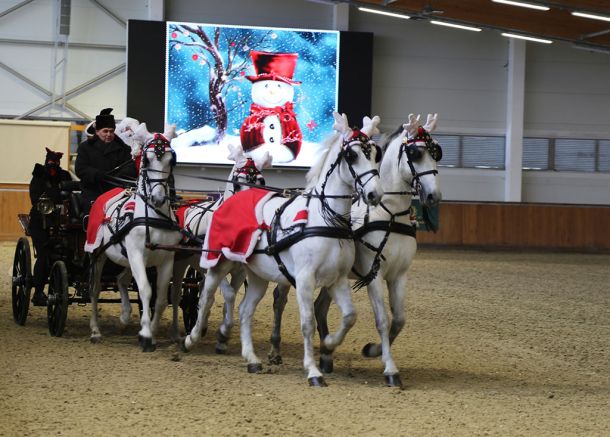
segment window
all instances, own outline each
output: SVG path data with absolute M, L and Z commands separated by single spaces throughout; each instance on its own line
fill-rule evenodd
M 592 172 L 596 171 L 595 165 L 596 157 L 596 140 L 559 139 L 555 139 L 555 150 L 554 169 L 561 171 L 571 171 Z
M 550 140 L 545 138 L 523 138 L 523 169 L 544 170 L 549 170 L 549 148 Z
M 505 137 L 475 136 L 463 136 L 462 141 L 463 154 L 462 159 L 462 166 L 466 168 L 484 168 L 503 169 L 505 166 Z

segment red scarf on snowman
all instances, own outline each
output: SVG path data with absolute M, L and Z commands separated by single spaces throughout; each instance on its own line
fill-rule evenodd
M 252 150 L 264 143 L 263 133 L 264 123 L 264 119 L 268 116 L 277 115 L 280 121 L 282 134 L 281 143 L 292 151 L 295 159 L 300 151 L 302 140 L 302 134 L 296 118 L 292 102 L 286 102 L 283 106 L 269 107 L 264 107 L 254 103 L 251 103 L 250 114 L 244 121 L 240 130 L 240 137 L 243 148 L 245 152 Z

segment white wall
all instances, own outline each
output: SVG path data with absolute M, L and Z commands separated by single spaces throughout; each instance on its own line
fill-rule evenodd
M 404 121 L 410 112 L 422 113 L 439 112 L 438 133 L 506 135 L 508 41 L 497 32 L 486 30 L 474 33 L 435 26 L 425 21 L 406 21 L 364 13 L 349 7 L 349 30 L 374 32 L 374 49 L 372 112 L 381 116 L 383 129 L 391 130 Z M 526 49 L 524 136 L 588 138 L 610 139 L 610 55 L 579 51 L 564 43 L 555 43 L 549 46 L 528 43 Z M 301 0 L 258 0 L 165 0 L 165 19 L 215 23 L 325 29 L 333 29 L 335 7 L 321 2 Z M 604 174 L 523 171 L 523 201 L 598 204 L 610 204 L 610 175 Z M 505 172 L 495 170 L 441 169 L 445 200 L 502 201 L 504 197 Z M 70 41 L 125 46 L 125 29 L 88 0 L 72 0 L 72 25 Z M 52 1 L 37 0 L 0 19 L 0 39 L 52 39 Z M 48 47 L 0 43 L 0 61 L 49 89 L 50 83 L 50 52 Z M 69 52 L 68 89 L 125 61 L 125 51 L 114 49 L 73 49 Z M 93 117 L 101 107 L 113 106 L 118 118 L 125 116 L 125 74 L 121 73 L 75 98 L 70 103 Z M 0 114 L 17 115 L 44 101 L 46 96 L 0 69 L 0 84 L 3 94 L 0 104 Z M 159 9 L 159 0 L 99 0 L 123 19 L 147 19 L 153 7 Z M 266 172 L 267 183 L 279 186 L 299 186 L 304 184 L 304 172 L 284 170 Z M 216 189 L 218 184 L 178 178 L 179 187 L 192 188 L 194 183 L 204 189 Z M 224 178 L 229 169 L 205 169 L 207 175 Z M 18 4 L 20 0 L 0 0 L 0 12 Z M 180 167 L 179 172 L 201 175 L 204 171 L 193 167 Z

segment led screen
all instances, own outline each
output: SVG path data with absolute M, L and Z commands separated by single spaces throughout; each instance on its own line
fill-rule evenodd
M 234 26 L 175 22 L 166 22 L 165 123 L 175 124 L 179 136 L 172 141 L 179 163 L 228 164 L 228 144 L 241 144 L 247 153 L 254 156 L 268 151 L 273 157 L 275 166 L 310 167 L 319 154 L 321 141 L 332 131 L 333 118 L 332 113 L 338 106 L 339 64 L 339 32 L 294 29 Z

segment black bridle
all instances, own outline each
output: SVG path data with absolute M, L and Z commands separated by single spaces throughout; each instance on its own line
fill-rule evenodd
M 370 160 L 373 148 L 376 148 L 376 158 L 380 159 L 380 150 L 368 136 L 358 130 L 355 130 L 349 139 L 344 139 L 341 151 L 333 163 L 329 167 L 319 191 L 303 193 L 302 196 L 307 198 L 306 206 L 308 210 L 312 198 L 319 199 L 321 206 L 321 215 L 327 226 L 307 227 L 305 223 L 294 224 L 286 228 L 281 227 L 280 218 L 285 210 L 298 196 L 294 196 L 277 209 L 271 223 L 266 232 L 268 245 L 262 252 L 273 257 L 278 264 L 278 268 L 291 284 L 295 287 L 295 279 L 283 263 L 279 255 L 281 251 L 306 238 L 313 237 L 322 237 L 340 239 L 353 240 L 353 234 L 349 217 L 349 211 L 347 217 L 334 211 L 326 199 L 335 198 L 353 199 L 354 195 L 330 195 L 325 193 L 325 188 L 331 175 L 344 160 L 354 180 L 354 189 L 362 195 L 366 184 L 380 174 L 375 168 L 358 175 L 353 166 L 358 156 L 353 147 L 359 146 L 366 158 Z M 277 236 L 279 231 L 290 234 L 277 241 Z M 298 232 L 289 233 L 298 227 Z
M 420 178 L 429 174 L 436 176 L 439 173 L 437 169 L 428 170 L 423 172 L 417 172 L 412 162 L 422 158 L 423 154 L 423 149 L 427 151 L 437 163 L 442 159 L 442 150 L 439 144 L 430 135 L 428 131 L 420 126 L 415 136 L 409 139 L 405 138 L 401 144 L 398 161 L 399 166 L 403 155 L 406 156 L 407 162 L 410 168 L 413 177 L 411 183 L 411 187 L 416 192 L 413 194 L 418 194 L 421 188 L 421 183 Z M 416 145 L 423 142 L 423 146 Z
M 379 206 L 389 214 L 390 220 L 369 222 L 369 209 L 367 208 L 363 226 L 354 233 L 354 238 L 370 250 L 376 253 L 368 273 L 363 275 L 352 268 L 352 272 L 359 278 L 354 285 L 354 289 L 359 289 L 369 284 L 376 276 L 381 265 L 381 261 L 386 259 L 382 253 L 391 233 L 397 233 L 416 237 L 416 226 L 396 222 L 397 218 L 411 214 L 411 206 L 405 210 L 393 214 L 381 200 Z M 399 166 L 404 154 L 412 174 L 411 191 L 385 192 L 384 195 L 418 195 L 421 189 L 421 177 L 430 174 L 437 176 L 438 170 L 434 169 L 421 172 L 417 172 L 412 162 L 423 158 L 423 149 L 427 151 L 437 163 L 442 157 L 442 149 L 436 140 L 432 139 L 428 131 L 420 126 L 415 137 L 409 139 L 405 138 L 400 146 L 398 156 L 398 164 Z M 384 231 L 384 237 L 377 248 L 363 239 L 364 234 L 374 231 Z M 424 218 L 429 225 L 431 224 L 427 214 L 424 209 Z M 424 146 L 418 146 L 417 142 L 424 142 Z
M 162 134 L 155 134 L 154 138 L 146 144 L 142 146 L 141 151 L 142 160 L 141 162 L 140 175 L 142 187 L 142 193 L 136 192 L 136 196 L 143 200 L 145 207 L 146 245 L 150 246 L 150 233 L 149 226 L 150 222 L 149 213 L 149 208 L 161 217 L 161 221 L 164 222 L 162 227 L 172 228 L 176 226 L 171 214 L 168 214 L 158 209 L 155 205 L 151 204 L 150 199 L 155 188 L 160 184 L 164 191 L 163 203 L 169 201 L 170 197 L 170 191 L 168 182 L 172 175 L 173 168 L 176 163 L 176 156 L 175 152 L 171 147 L 170 142 Z M 146 153 L 152 148 L 155 154 L 155 158 L 159 161 L 168 153 L 172 153 L 172 158 L 169 171 L 157 170 L 148 169 L 150 162 Z M 168 175 L 166 177 L 158 178 L 150 178 L 149 172 Z M 150 193 L 147 192 L 147 186 L 150 191 Z
M 325 176 L 325 179 L 321 186 L 320 191 L 305 193 L 303 195 L 308 198 L 307 207 L 311 198 L 319 198 L 322 206 L 322 216 L 328 224 L 333 226 L 350 227 L 350 220 L 333 210 L 325 199 L 332 198 L 347 198 L 356 199 L 364 195 L 365 186 L 375 177 L 379 177 L 379 173 L 376 168 L 366 171 L 361 174 L 357 174 L 353 166 L 357 158 L 357 153 L 352 147 L 359 146 L 367 159 L 371 159 L 372 150 L 376 149 L 376 160 L 378 161 L 381 157 L 381 150 L 369 136 L 355 128 L 350 138 L 343 140 L 342 150 L 329 168 Z M 325 193 L 325 188 L 330 176 L 336 168 L 340 165 L 344 160 L 354 181 L 354 185 L 355 195 L 329 195 Z M 366 180 L 363 179 L 368 176 Z

